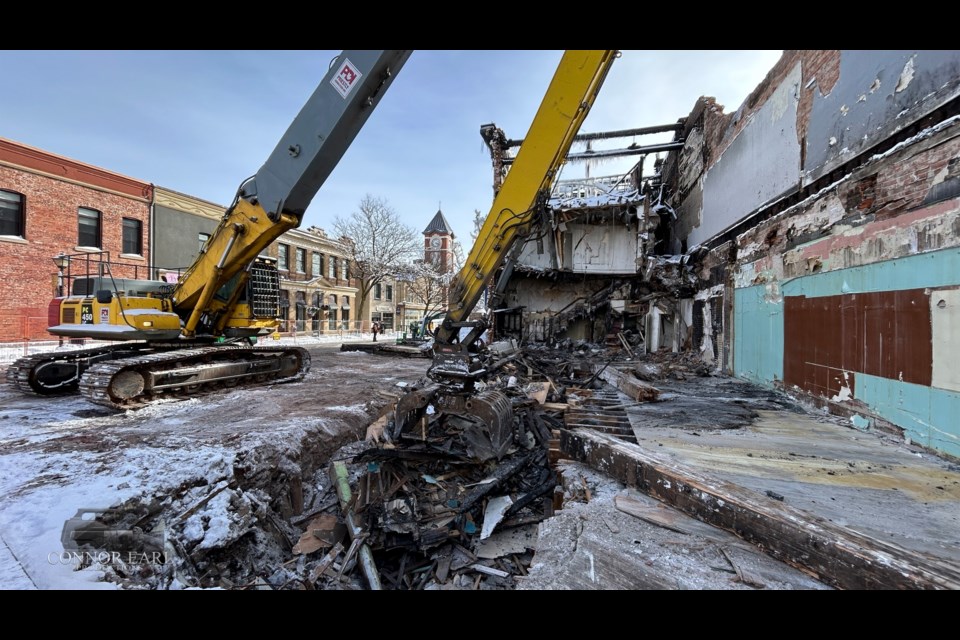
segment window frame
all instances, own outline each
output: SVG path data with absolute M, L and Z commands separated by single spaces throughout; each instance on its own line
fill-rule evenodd
M 0 193 L 10 194 L 19 198 L 19 212 L 16 214 L 18 218 L 15 223 L 19 229 L 19 233 L 13 234 L 0 234 L 0 236 L 8 238 L 15 238 L 26 239 L 26 196 L 22 193 L 6 189 L 0 189 Z
M 385 300 L 392 303 L 394 296 L 394 288 L 392 284 L 385 284 Z
M 289 253 L 290 245 L 283 243 L 278 243 L 278 270 L 285 271 L 289 271 Z
M 198 252 L 199 253 L 203 251 L 207 243 L 211 239 L 212 234 L 203 232 L 198 232 L 198 241 L 199 245 Z
M 306 249 L 301 247 L 295 247 L 295 257 L 294 261 L 296 272 L 299 274 L 306 274 Z
M 103 215 L 102 211 L 89 207 L 81 207 L 78 207 L 78 230 L 77 243 L 78 247 L 93 248 L 102 250 L 103 246 Z M 83 242 L 81 220 L 86 219 L 96 219 L 96 243 Z M 89 215 L 84 215 L 84 211 L 90 214 L 96 214 L 95 216 Z
M 143 224 L 142 220 L 135 218 L 122 217 L 121 222 L 121 253 L 125 255 L 139 256 L 143 256 Z M 134 223 L 136 230 L 136 251 L 127 251 L 127 235 L 128 223 Z
M 373 296 L 375 300 L 382 300 L 382 287 L 381 283 L 375 283 L 373 286 Z

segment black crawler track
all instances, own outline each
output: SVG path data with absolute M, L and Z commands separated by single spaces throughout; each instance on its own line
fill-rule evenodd
M 142 407 L 157 399 L 168 398 L 186 399 L 233 387 L 301 381 L 309 370 L 311 359 L 308 351 L 299 347 L 247 347 L 228 345 L 164 349 L 154 352 L 147 344 L 138 349 L 125 345 L 80 350 L 62 354 L 40 354 L 23 358 L 12 364 L 7 371 L 7 380 L 21 391 L 44 395 L 79 391 L 89 402 L 118 409 L 130 409 Z M 37 384 L 34 372 L 40 365 L 53 362 L 75 362 L 98 357 L 103 361 L 85 365 L 79 380 L 54 389 L 44 388 Z M 152 388 L 153 381 L 163 381 L 162 387 Z M 229 370 L 229 375 L 220 375 L 220 369 Z

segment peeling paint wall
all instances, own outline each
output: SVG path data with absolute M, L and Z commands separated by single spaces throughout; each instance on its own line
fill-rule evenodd
M 960 94 L 960 50 L 887 51 L 881 50 L 843 50 L 840 57 L 839 81 L 827 91 L 815 89 L 805 144 L 804 182 L 811 182 L 939 107 Z
M 688 244 L 692 246 L 704 242 L 763 205 L 798 187 L 801 163 L 800 145 L 796 135 L 797 107 L 800 93 L 801 65 L 797 63 L 762 107 L 752 115 L 749 122 L 716 162 L 704 172 L 701 222 L 689 233 Z
M 639 249 L 637 224 L 628 225 L 614 221 L 608 221 L 600 224 L 567 223 L 564 230 L 548 233 L 541 238 L 533 239 L 524 244 L 518 259 L 519 264 L 536 269 L 561 269 L 577 273 L 633 274 L 637 272 Z
M 937 348 L 933 350 L 932 373 L 932 381 L 931 386 L 960 393 L 960 366 L 956 366 L 960 359 L 960 289 L 936 289 L 930 293 L 930 313 L 932 324 L 932 342 Z M 960 412 L 956 417 L 960 421 Z
M 688 120 L 688 130 L 702 128 L 682 152 L 666 162 L 680 219 L 675 226 L 690 247 L 703 247 L 695 253 L 700 284 L 695 295 L 693 350 L 707 363 L 719 353 L 711 347 L 720 340 L 730 349 L 718 365 L 738 376 L 812 397 L 835 412 L 856 417 L 851 424 L 861 429 L 880 424 L 899 426 L 910 440 L 960 458 L 960 236 L 960 50 L 943 51 L 788 51 L 742 107 L 729 117 L 718 112 L 707 98 L 698 103 Z M 722 308 L 721 323 L 713 319 L 714 308 Z
M 734 375 L 763 384 L 771 384 L 783 380 L 783 368 L 784 322 L 783 301 L 777 283 L 760 285 L 735 290 L 734 304 L 736 311 L 734 316 L 733 351 Z

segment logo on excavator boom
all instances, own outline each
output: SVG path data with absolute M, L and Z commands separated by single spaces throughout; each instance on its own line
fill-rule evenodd
M 362 75 L 355 65 L 348 59 L 344 59 L 344 61 L 340 66 L 330 82 L 333 86 L 343 98 L 347 97 Z

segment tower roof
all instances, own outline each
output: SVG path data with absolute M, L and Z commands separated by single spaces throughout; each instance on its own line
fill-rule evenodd
M 452 237 L 454 236 L 453 232 L 448 222 L 439 208 L 436 214 L 423 232 L 424 236 L 432 233 L 447 234 Z

